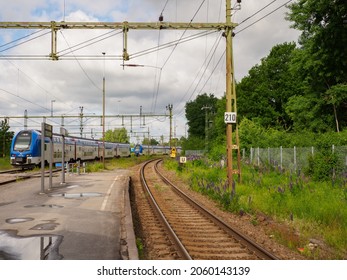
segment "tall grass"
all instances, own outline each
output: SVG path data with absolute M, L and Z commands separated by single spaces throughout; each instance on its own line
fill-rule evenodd
M 282 222 L 290 223 L 301 234 L 301 240 L 289 245 L 293 247 L 304 246 L 310 238 L 323 239 L 325 243 L 334 248 L 336 252 L 335 258 L 341 258 L 347 252 L 347 187 L 346 180 L 336 183 L 332 181 L 318 182 L 313 181 L 301 174 L 293 174 L 263 169 L 245 165 L 242 168 L 242 184 L 236 183 L 229 187 L 226 181 L 226 169 L 206 160 L 198 160 L 179 167 L 175 161 L 166 162 L 167 168 L 176 169 L 189 182 L 190 187 L 209 196 L 220 203 L 223 208 L 231 212 L 253 214 L 260 212 Z M 293 240 L 287 240 L 288 244 Z M 287 237 L 281 235 L 282 239 Z
M 126 169 L 142 163 L 143 162 L 149 159 L 149 157 L 147 156 L 143 156 L 139 157 L 131 156 L 133 157 L 125 158 L 119 158 L 109 159 L 105 160 L 105 170 L 122 169 Z M 96 162 L 87 162 L 86 165 L 86 172 L 98 172 L 104 170 L 104 166 L 102 162 L 98 161 L 94 161 Z
M 10 160 L 9 156 L 5 156 L 7 157 L 0 157 L 0 170 L 8 170 L 12 168 L 11 163 L 10 165 Z

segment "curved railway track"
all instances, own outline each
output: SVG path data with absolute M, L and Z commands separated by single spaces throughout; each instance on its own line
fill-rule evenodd
M 228 225 L 208 211 L 204 207 L 187 196 L 159 172 L 158 167 L 160 160 L 154 160 L 145 163 L 140 170 L 141 183 L 155 216 L 154 218 L 152 213 L 146 213 L 148 219 L 153 219 L 153 225 L 151 229 L 151 234 L 155 234 L 154 242 L 162 242 L 157 247 L 161 252 L 158 254 L 164 259 L 195 259 L 216 260 L 220 259 L 224 260 L 229 259 L 276 259 L 278 258 L 264 249 L 250 239 Z

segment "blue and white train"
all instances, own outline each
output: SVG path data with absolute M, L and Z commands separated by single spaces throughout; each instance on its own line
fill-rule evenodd
M 169 146 L 149 145 L 143 145 L 137 144 L 132 150 L 132 151 L 136 156 L 143 155 L 169 155 L 170 153 L 170 157 L 174 150 L 175 155 L 176 157 L 176 150 L 178 155 L 179 153 L 180 155 L 181 149 L 180 147 L 175 148 L 177 147 L 170 148 Z
M 22 130 L 15 135 L 12 141 L 11 147 L 10 160 L 12 166 L 24 168 L 31 168 L 41 164 L 41 132 L 37 130 Z M 70 137 L 65 137 L 65 162 L 72 162 L 103 159 L 104 150 L 103 141 L 69 136 Z M 130 157 L 130 144 L 105 142 L 105 158 L 124 157 Z M 61 163 L 62 159 L 63 141 L 62 136 L 54 134 L 53 137 L 53 163 Z M 50 163 L 51 146 L 49 143 L 49 138 L 46 137 L 45 142 L 45 159 L 46 163 Z

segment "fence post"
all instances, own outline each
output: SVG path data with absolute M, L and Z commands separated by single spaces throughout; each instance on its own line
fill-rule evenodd
M 251 146 L 250 151 L 250 162 L 252 165 L 253 161 L 253 149 Z
M 296 146 L 294 146 L 294 169 L 295 173 L 297 171 L 297 167 L 296 152 Z
M 259 146 L 257 149 L 257 165 L 260 166 L 260 155 Z
M 282 171 L 283 161 L 282 146 L 281 147 L 280 145 L 280 168 Z

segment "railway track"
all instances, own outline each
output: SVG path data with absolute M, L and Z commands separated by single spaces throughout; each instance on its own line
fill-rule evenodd
M 160 160 L 154 160 L 148 162 L 143 165 L 140 171 L 141 183 L 145 192 L 144 196 L 148 198 L 152 210 L 138 210 L 141 211 L 147 211 L 146 215 L 148 220 L 152 220 L 152 225 L 149 229 L 154 236 L 151 243 L 157 243 L 156 247 L 159 252 L 158 257 L 164 259 L 188 259 L 213 260 L 240 259 L 244 260 L 269 259 L 278 259 L 273 255 L 251 240 L 212 214 L 201 205 L 190 198 L 181 191 L 159 172 L 158 167 Z
M 29 179 L 35 177 L 40 177 L 41 175 L 41 171 L 37 172 L 29 170 L 30 171 L 19 169 L 14 169 L 12 170 L 8 170 L 0 171 L 0 185 L 4 185 L 15 182 L 18 180 L 24 180 Z M 60 171 L 62 169 L 53 169 L 53 173 Z M 49 174 L 49 170 L 48 172 L 46 169 L 45 174 Z

